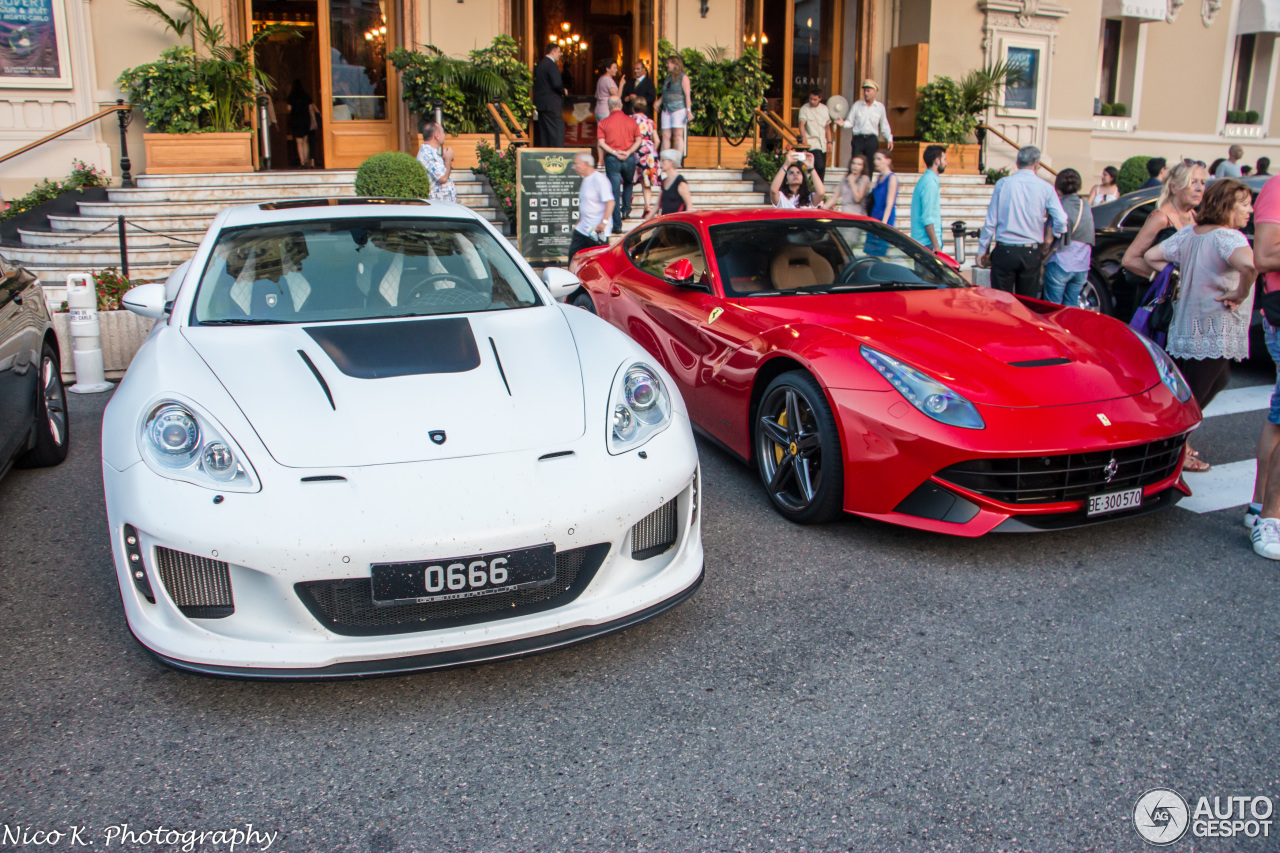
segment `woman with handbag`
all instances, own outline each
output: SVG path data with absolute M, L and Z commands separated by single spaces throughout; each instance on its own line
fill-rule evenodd
M 1055 240 L 1044 268 L 1044 300 L 1063 305 L 1076 306 L 1088 275 L 1095 238 L 1095 228 L 1091 206 L 1078 194 L 1082 184 L 1082 177 L 1076 169 L 1066 168 L 1056 178 L 1055 187 L 1070 226 L 1067 232 Z
M 1240 229 L 1246 226 L 1252 213 L 1252 193 L 1246 185 L 1235 179 L 1219 179 L 1211 184 L 1197 210 L 1197 224 L 1188 226 L 1144 254 L 1145 263 L 1158 271 L 1171 262 L 1180 265 L 1180 280 L 1173 292 L 1173 312 L 1169 326 L 1166 350 L 1180 369 L 1202 410 L 1228 383 L 1231 360 L 1247 360 L 1253 298 L 1252 287 L 1257 274 L 1252 249 Z M 1189 448 L 1184 468 L 1191 471 L 1207 471 L 1211 467 Z

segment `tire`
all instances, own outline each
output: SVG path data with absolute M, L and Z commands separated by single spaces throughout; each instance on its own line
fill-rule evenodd
M 572 298 L 572 304 L 592 314 L 598 314 L 590 294 L 585 291 L 580 291 Z
M 841 514 L 843 499 L 843 459 L 837 425 L 823 390 L 812 376 L 802 371 L 791 371 L 775 377 L 765 389 L 753 419 L 754 447 L 758 472 L 765 490 L 779 513 L 790 521 L 800 524 L 825 523 Z
M 16 465 L 23 468 L 45 467 L 59 464 L 66 458 L 69 446 L 69 419 L 66 402 L 66 393 L 62 382 L 58 354 L 46 341 L 42 347 L 36 417 L 33 429 L 36 439 L 33 447 L 17 458 Z
M 1089 270 L 1085 284 L 1081 290 L 1078 307 L 1088 310 L 1113 316 L 1115 312 L 1114 303 L 1108 284 L 1095 271 Z

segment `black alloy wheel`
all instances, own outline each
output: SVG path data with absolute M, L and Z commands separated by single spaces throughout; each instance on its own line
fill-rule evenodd
M 827 522 L 841 513 L 843 493 L 843 459 L 836 423 L 824 392 L 811 375 L 801 371 L 791 371 L 771 380 L 762 396 L 755 423 L 755 452 L 759 476 L 776 509 L 788 520 L 802 524 Z
M 598 314 L 590 294 L 585 291 L 580 291 L 572 298 L 572 304 L 590 313 L 594 314 Z
M 69 446 L 69 422 L 65 390 L 62 381 L 58 354 L 47 341 L 42 347 L 36 418 L 33 428 L 36 437 L 35 446 L 18 458 L 17 463 L 20 467 L 45 467 L 59 464 L 66 458 Z

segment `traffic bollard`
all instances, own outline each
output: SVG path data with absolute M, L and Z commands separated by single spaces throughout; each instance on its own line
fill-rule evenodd
M 110 390 L 115 386 L 105 380 L 104 362 L 101 347 L 96 288 L 92 277 L 87 274 L 69 274 L 67 280 L 67 301 L 70 314 L 70 334 L 72 338 L 73 356 L 76 383 L 67 390 L 73 393 L 84 394 L 97 393 Z

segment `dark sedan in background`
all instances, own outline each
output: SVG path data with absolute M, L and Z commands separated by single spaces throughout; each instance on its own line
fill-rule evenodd
M 1127 322 L 1132 317 L 1147 285 L 1139 282 L 1133 277 L 1120 275 L 1122 258 L 1150 214 L 1154 211 L 1159 193 L 1159 187 L 1135 191 L 1093 208 L 1096 240 L 1088 282 L 1081 295 L 1081 306 L 1113 315 Z M 1241 180 L 1253 191 L 1254 199 L 1270 176 L 1251 176 Z M 1252 243 L 1253 219 L 1243 231 Z
M 66 399 L 61 377 L 58 345 L 39 279 L 23 267 L 0 256 L 0 477 L 15 464 L 24 467 L 38 467 L 58 464 L 66 457 L 69 437 Z

